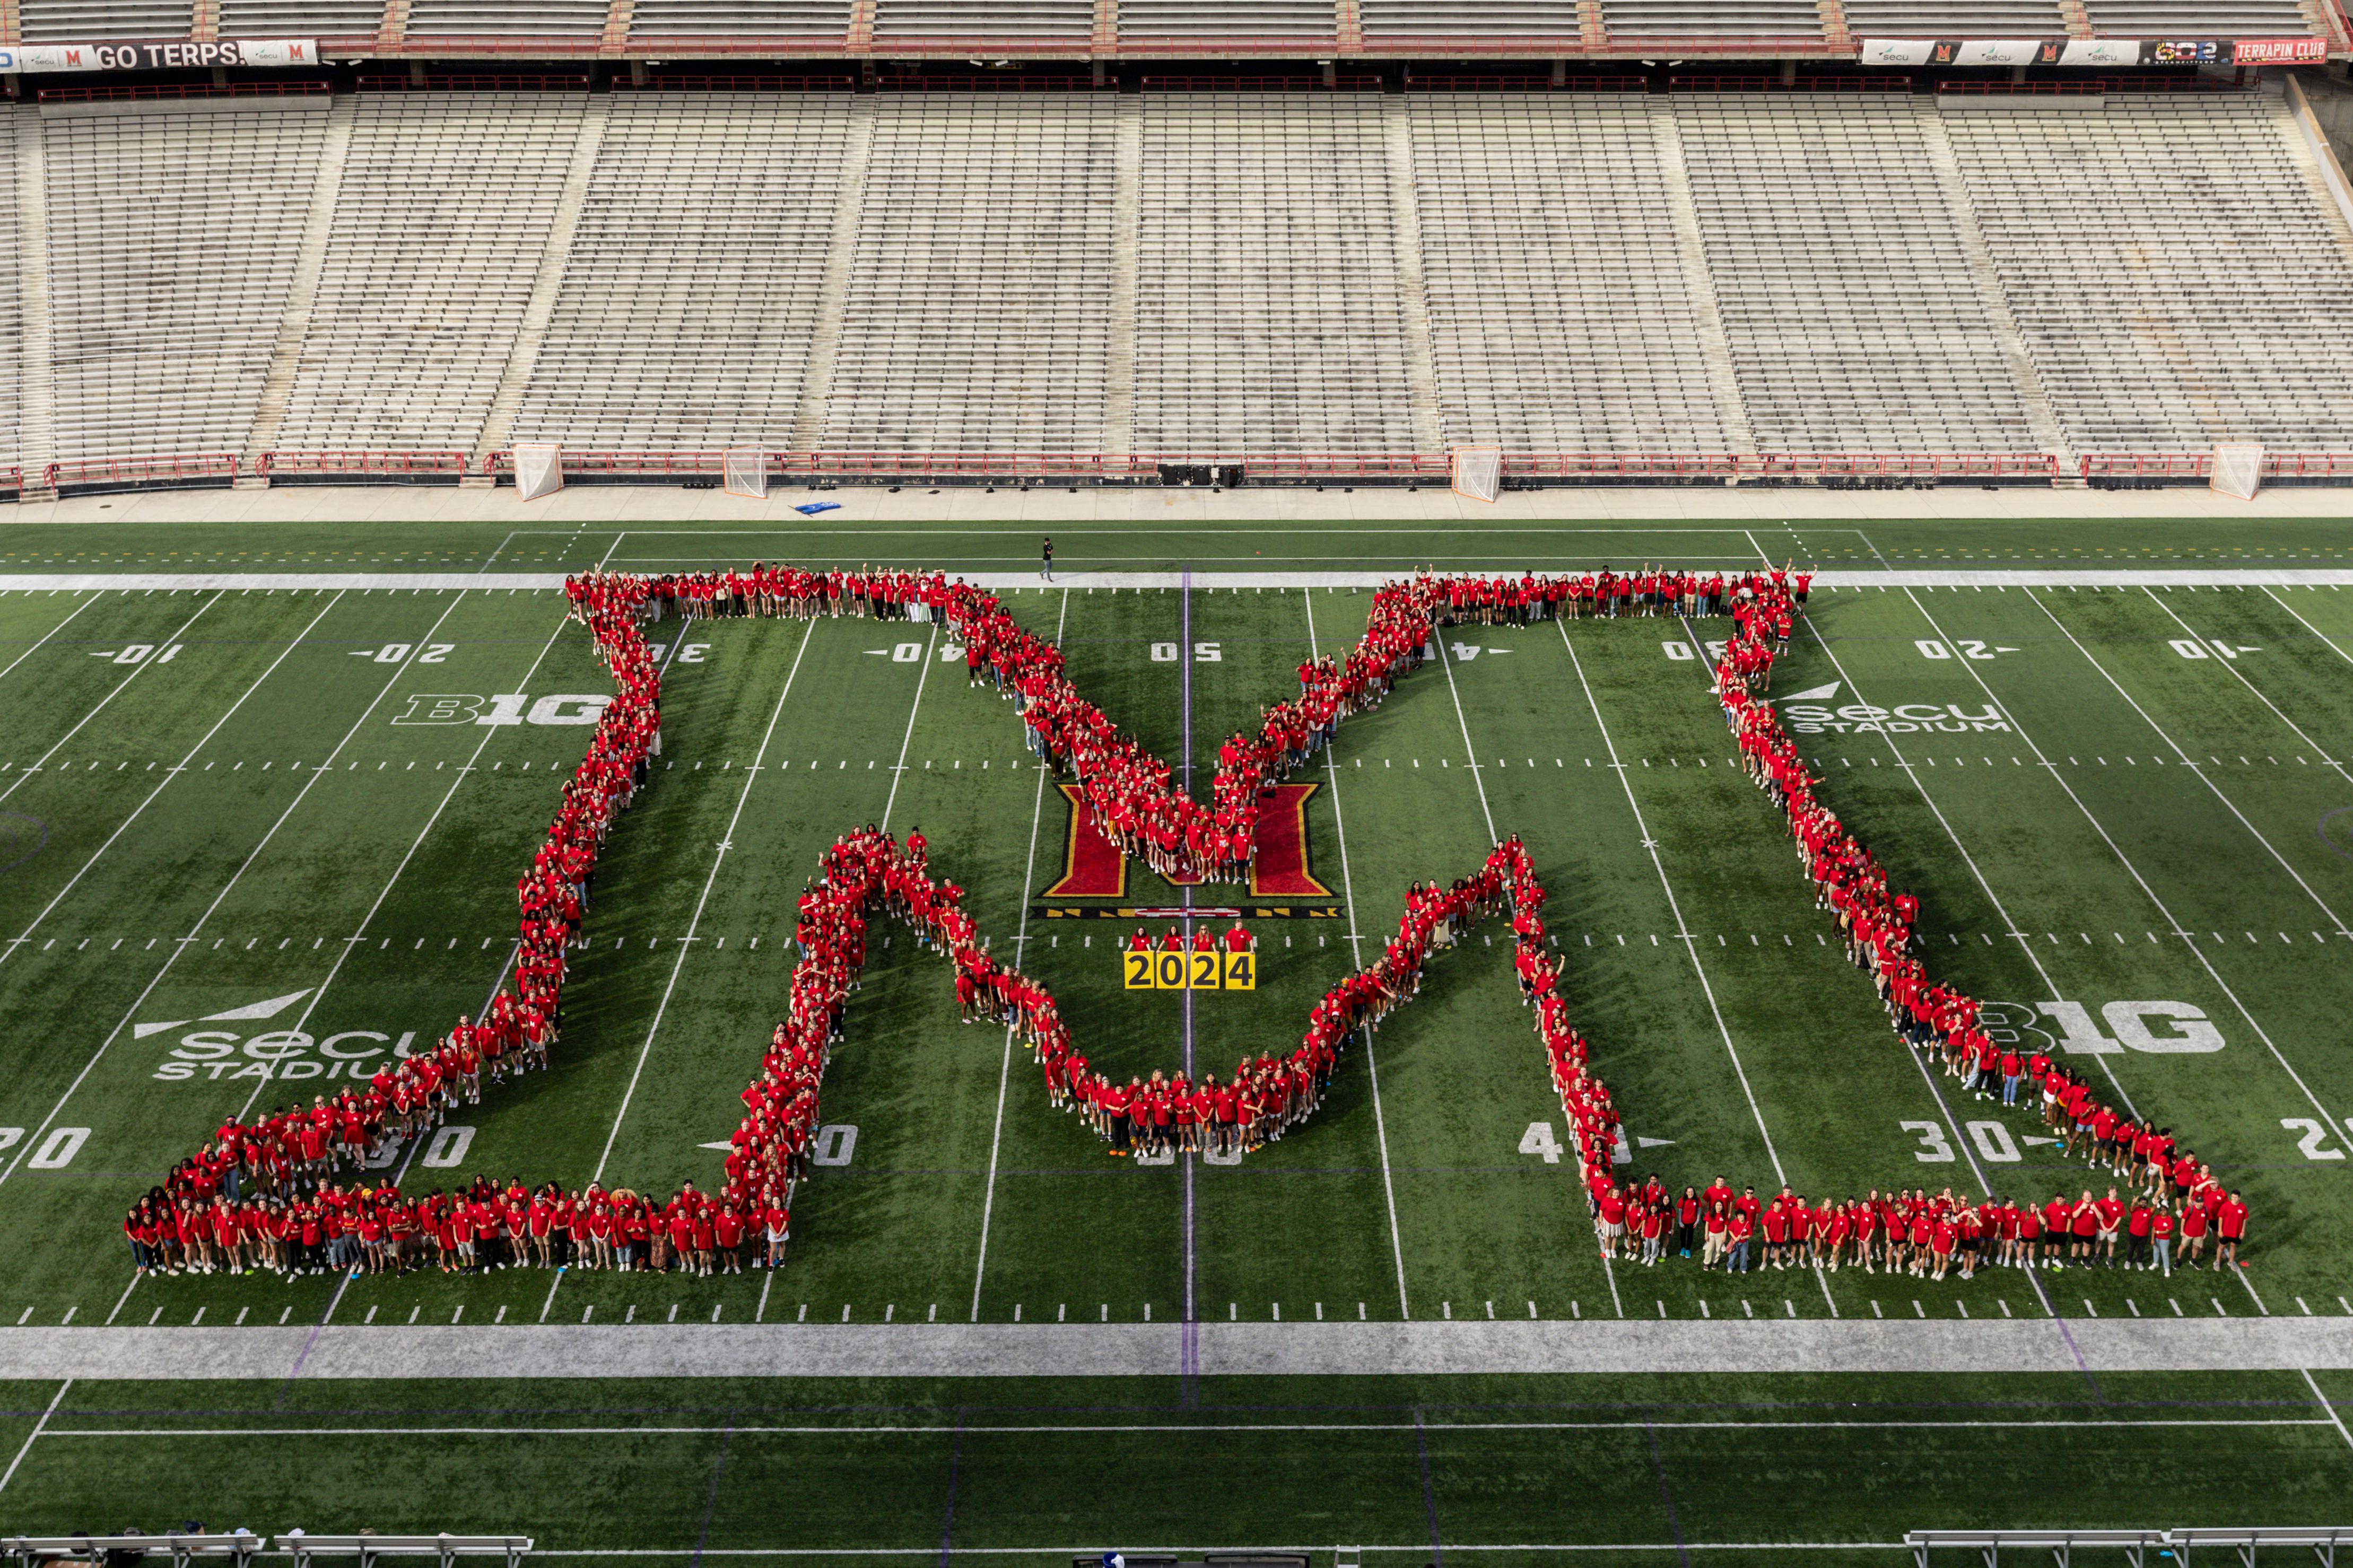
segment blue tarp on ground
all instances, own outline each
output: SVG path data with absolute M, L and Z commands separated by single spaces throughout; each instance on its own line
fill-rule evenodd
M 839 510 L 841 503 L 828 502 L 814 502 L 797 505 L 793 509 L 804 515 L 812 516 L 834 510 Z

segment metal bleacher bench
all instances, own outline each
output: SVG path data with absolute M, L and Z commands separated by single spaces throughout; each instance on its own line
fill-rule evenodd
M 1121 1553 L 1126 1568 L 1309 1568 L 1310 1557 L 1306 1552 L 1208 1552 L 1198 1563 L 1166 1554 Z M 1072 1553 L 1071 1568 L 1102 1568 L 1103 1553 Z
M 2076 1531 L 1915 1531 L 1904 1537 L 1920 1568 L 1928 1568 L 1931 1550 L 1969 1549 L 1978 1552 L 1989 1568 L 1996 1568 L 2001 1549 L 2048 1551 L 2061 1568 L 2068 1568 L 2071 1550 L 2079 1548 L 2122 1552 L 2133 1568 L 2144 1568 L 2153 1548 L 2169 1553 L 2177 1568 L 2190 1568 L 2195 1549 L 2229 1548 L 2244 1568 L 2254 1568 L 2260 1548 L 2310 1548 L 2324 1568 L 2335 1568 L 2338 1546 L 2345 1546 L 2353 1561 L 2353 1526 L 2313 1528 L 2272 1528 Z
M 344 1535 L 310 1534 L 297 1530 L 279 1536 L 280 1552 L 292 1553 L 296 1568 L 311 1568 L 313 1556 L 357 1556 L 362 1568 L 375 1568 L 375 1559 L 384 1556 L 435 1556 L 447 1568 L 460 1555 L 502 1555 L 508 1568 L 519 1568 L 522 1558 L 534 1548 L 532 1538 L 518 1536 L 420 1535 L 415 1536 L 368 1534 Z
M 1974 1549 L 1979 1552 L 1989 1568 L 1995 1568 L 2002 1548 L 2049 1550 L 2059 1568 L 2068 1568 L 2071 1549 L 2080 1547 L 2123 1551 L 2133 1568 L 2145 1568 L 2145 1558 L 2152 1549 L 2169 1545 L 2166 1531 L 2134 1530 L 2091 1530 L 2087 1531 L 1923 1531 L 1907 1532 L 1905 1540 L 1921 1568 L 1927 1568 L 1931 1550 Z
M 14 1557 L 23 1568 L 51 1563 L 100 1563 L 110 1552 L 168 1552 L 175 1568 L 185 1568 L 193 1556 L 230 1557 L 238 1568 L 245 1568 L 253 1555 L 269 1545 L 268 1538 L 243 1531 L 227 1534 L 89 1535 L 0 1537 L 0 1556 Z

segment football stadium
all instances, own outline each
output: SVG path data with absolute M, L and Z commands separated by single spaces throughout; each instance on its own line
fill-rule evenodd
M 1435 1568 L 2353 1563 L 2353 24 L 2337 0 L 0 0 L 0 1556 L 12 1568 L 596 1568 L 605 1558 L 691 1568 Z

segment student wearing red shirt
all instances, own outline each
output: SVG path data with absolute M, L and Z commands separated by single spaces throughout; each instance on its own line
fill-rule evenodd
M 2217 1271 L 2226 1261 L 2237 1266 L 2239 1245 L 2243 1240 L 2248 1211 L 2239 1194 L 2230 1193 L 2215 1211 L 2216 1254 L 2212 1268 Z
M 2175 1215 L 2168 1205 L 2160 1203 L 2152 1212 L 2150 1222 L 2150 1236 L 2155 1261 L 2149 1266 L 2161 1271 L 2169 1279 L 2172 1264 L 2172 1247 L 2177 1226 Z
M 1677 1245 L 1679 1257 L 1691 1258 L 1701 1205 L 1694 1188 L 1687 1184 L 1677 1205 Z
M 2181 1263 L 2185 1268 L 2195 1268 L 2203 1250 L 2209 1227 L 2209 1217 L 2202 1205 L 2193 1200 L 2185 1202 L 2180 1217 Z

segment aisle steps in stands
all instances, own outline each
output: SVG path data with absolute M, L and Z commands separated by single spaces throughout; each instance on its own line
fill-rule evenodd
M 16 466 L 20 447 L 20 414 L 24 382 L 23 368 L 24 325 L 19 304 L 20 258 L 30 258 L 37 263 L 41 252 L 27 250 L 26 238 L 20 232 L 14 163 L 5 176 L 0 178 L 0 470 Z M 14 154 L 18 121 L 16 111 L 0 107 L 0 147 Z
M 612 94 L 592 94 L 581 115 L 571 159 L 533 276 L 533 288 L 480 434 L 469 458 L 467 485 L 490 482 L 481 471 L 484 457 L 510 445 L 514 421 L 545 336 L 611 111 Z
M 1649 102 L 1650 121 L 1657 141 L 1659 177 L 1668 209 L 1672 214 L 1683 257 L 1693 263 L 1686 270 L 1698 349 L 1716 396 L 1727 447 L 1734 452 L 1755 452 L 1757 448 L 1714 281 L 1686 162 L 1683 128 L 1671 100 L 1651 99 Z
M 1134 406 L 1144 125 L 1144 101 L 1139 94 L 1121 93 L 1114 105 L 1114 159 L 1112 243 L 1113 267 L 1105 363 L 1104 450 L 1117 454 L 1134 451 Z
M 1986 325 L 1995 333 L 2004 363 L 2018 390 L 2038 448 L 2059 458 L 2062 488 L 2084 488 L 2077 462 L 2013 318 L 1998 273 L 1980 228 L 1941 112 L 1934 106 L 1915 106 L 1923 144 L 1955 223 L 1960 256 L 1968 268 Z
M 22 500 L 53 500 L 55 492 L 46 480 L 45 468 L 57 456 L 54 438 L 53 322 L 51 311 L 45 128 L 37 107 L 26 105 L 13 109 L 16 160 L 15 203 L 19 268 L 16 305 L 19 317 L 19 353 L 16 459 L 24 470 Z
M 350 146 L 357 98 L 343 94 L 336 99 L 326 115 L 310 206 L 287 297 L 285 311 L 235 484 L 240 488 L 267 488 L 268 478 L 257 470 L 262 454 L 274 450 L 314 308 Z
M 1436 453 L 1444 447 L 1416 189 L 1414 132 L 1404 95 L 1386 95 L 1381 101 L 1393 229 L 1396 247 L 1398 304 L 1403 329 L 1407 391 L 1411 400 L 1414 452 Z
M 851 106 L 831 225 L 827 264 L 811 334 L 799 409 L 786 444 L 788 451 L 815 451 L 824 426 L 827 404 L 830 395 L 850 284 L 853 256 L 872 154 L 879 97 L 860 93 Z

